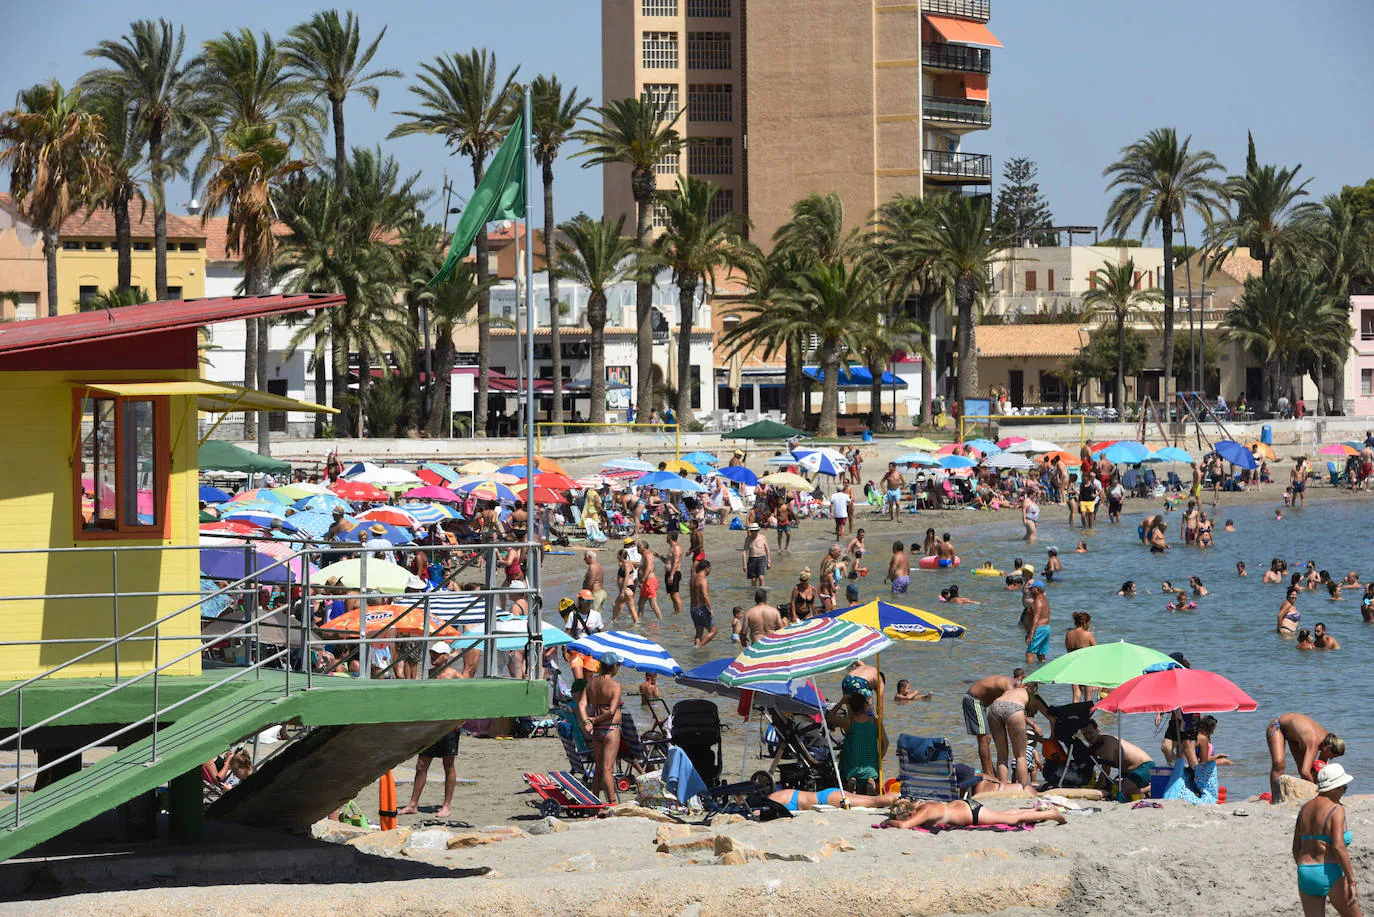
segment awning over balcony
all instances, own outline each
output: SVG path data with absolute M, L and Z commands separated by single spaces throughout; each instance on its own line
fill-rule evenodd
M 858 366 L 851 366 L 847 368 L 841 367 L 838 374 L 838 387 L 843 388 L 869 388 L 873 381 L 872 375 L 866 367 Z M 906 382 L 889 371 L 884 370 L 881 375 L 881 384 L 884 389 L 903 389 L 907 387 Z M 816 382 L 824 382 L 824 370 L 818 367 L 806 367 L 803 372 L 806 377 Z
M 927 14 L 926 19 L 945 41 L 994 48 L 1004 47 L 985 25 L 971 21 Z

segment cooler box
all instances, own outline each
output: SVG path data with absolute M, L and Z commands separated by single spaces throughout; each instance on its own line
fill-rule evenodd
M 1261 442 L 1267 445 L 1272 445 L 1273 440 L 1272 435 L 1272 425 L 1263 425 L 1261 431 Z
M 1167 786 L 1173 770 L 1172 766 L 1156 766 L 1151 768 L 1150 785 L 1150 797 L 1156 799 L 1162 798 Z

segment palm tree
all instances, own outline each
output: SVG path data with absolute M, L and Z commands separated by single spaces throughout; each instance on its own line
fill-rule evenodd
M 1123 412 L 1125 403 L 1125 362 L 1127 325 L 1133 320 L 1142 318 L 1154 324 L 1154 314 L 1149 308 L 1163 303 L 1163 297 L 1157 289 L 1136 289 L 1136 274 L 1134 260 L 1128 258 L 1125 262 L 1115 263 L 1108 260 L 1094 272 L 1095 283 L 1083 299 L 1083 304 L 1088 313 L 1088 317 L 1114 326 L 1117 340 L 1117 369 L 1115 379 L 1114 404 L 1118 412 Z
M 1228 178 L 1225 188 L 1225 198 L 1236 207 L 1235 215 L 1228 214 L 1209 227 L 1207 248 L 1218 264 L 1240 245 L 1249 245 L 1251 256 L 1260 261 L 1262 275 L 1268 275 L 1276 255 L 1297 247 L 1303 232 L 1305 220 L 1318 208 L 1316 204 L 1298 202 L 1307 195 L 1306 187 L 1312 179 L 1296 183 L 1301 164 L 1293 169 L 1265 165 Z
M 1294 250 L 1294 259 L 1309 276 L 1333 292 L 1336 301 L 1347 313 L 1351 310 L 1350 295 L 1357 278 L 1374 274 L 1374 220 L 1357 212 L 1341 195 L 1332 194 L 1325 197 L 1320 206 L 1306 210 L 1297 219 L 1302 226 L 1306 244 Z M 1347 352 L 1343 351 L 1337 361 L 1333 384 L 1334 411 L 1344 413 L 1345 389 L 1344 366 Z
M 1190 209 L 1198 212 L 1209 222 L 1212 213 L 1221 209 L 1222 186 L 1212 175 L 1222 167 L 1210 151 L 1190 152 L 1191 136 L 1180 143 L 1174 127 L 1152 129 L 1146 136 L 1122 149 L 1122 158 L 1105 168 L 1102 175 L 1111 177 L 1107 190 L 1119 189 L 1108 208 L 1104 225 L 1117 235 L 1124 235 L 1139 221 L 1144 232 L 1157 223 L 1161 228 L 1163 251 L 1163 345 L 1162 360 L 1165 374 L 1166 417 L 1170 413 L 1169 386 L 1172 375 L 1174 342 L 1174 226 Z
M 100 117 L 105 144 L 105 158 L 110 177 L 98 204 L 109 207 L 115 223 L 115 247 L 117 255 L 117 292 L 126 293 L 132 289 L 132 247 L 130 205 L 137 199 L 146 213 L 147 200 L 142 187 L 147 175 L 141 153 L 145 140 L 129 99 L 109 94 L 87 94 L 83 100 L 83 106 Z
M 334 140 L 334 181 L 337 194 L 343 194 L 346 181 L 347 157 L 344 112 L 344 103 L 350 94 L 361 95 L 375 111 L 379 100 L 378 79 L 402 77 L 402 73 L 394 69 L 368 69 L 386 32 L 385 25 L 364 49 L 361 38 L 359 21 L 351 9 L 341 18 L 339 10 L 318 11 L 307 21 L 292 28 L 281 49 L 291 73 L 309 91 L 328 100 Z
M 949 195 L 944 203 L 937 220 L 928 230 L 927 244 L 933 252 L 929 268 L 952 295 L 957 321 L 958 395 L 961 402 L 979 396 L 975 321 L 975 313 L 979 301 L 989 288 L 992 269 L 999 259 L 998 252 L 1005 247 L 1005 240 L 993 233 L 990 205 L 986 199 Z
M 515 82 L 518 66 L 503 79 L 498 79 L 496 57 L 485 48 L 471 50 L 467 55 L 438 56 L 433 63 L 422 64 L 418 83 L 408 88 L 420 100 L 420 110 L 396 113 L 407 119 L 391 131 L 390 138 L 419 134 L 441 135 L 449 145 L 471 160 L 475 187 L 482 180 L 487 157 L 498 147 L 513 119 L 517 100 Z M 490 296 L 485 284 L 488 277 L 488 243 L 484 227 L 476 239 L 476 281 L 481 289 L 477 311 L 478 331 L 478 377 L 474 432 L 479 437 L 485 436 L 489 386 L 490 352 Z
M 1280 384 L 1285 372 L 1291 378 L 1292 360 L 1298 349 L 1304 330 L 1295 324 L 1294 315 L 1303 309 L 1300 304 L 1319 295 L 1316 286 L 1297 272 L 1279 271 L 1267 277 L 1251 277 L 1245 282 L 1243 295 L 1237 305 L 1229 309 L 1222 323 L 1225 339 L 1239 344 L 1264 365 L 1264 398 L 1266 410 L 1272 411 L 1278 397 L 1288 387 Z
M 605 218 L 594 220 L 583 213 L 558 226 L 562 237 L 556 240 L 557 254 L 557 273 L 561 278 L 586 286 L 589 295 L 586 311 L 586 318 L 590 333 L 590 423 L 605 423 L 606 396 L 604 329 L 607 321 L 608 290 L 619 283 L 636 276 L 636 242 L 622 235 L 625 217 L 619 217 L 613 224 Z
M 731 213 L 715 219 L 711 218 L 713 202 L 720 188 L 713 183 L 694 178 L 679 176 L 675 191 L 661 195 L 665 231 L 654 244 L 651 262 L 669 269 L 679 292 L 679 340 L 677 356 L 677 422 L 684 425 L 692 422 L 691 342 L 696 313 L 696 297 L 699 289 L 710 291 L 716 270 L 741 267 L 743 262 L 739 233 L 742 217 Z
M 1294 324 L 1305 332 L 1299 336 L 1293 358 L 1296 378 L 1291 382 L 1295 387 L 1294 401 L 1301 374 L 1311 374 L 1317 390 L 1316 414 L 1322 416 L 1326 414 L 1325 374 L 1328 366 L 1337 368 L 1341 366 L 1352 345 L 1353 330 L 1350 324 L 1348 311 L 1336 294 L 1328 288 L 1314 284 L 1316 296 L 1300 297 L 1291 303 Z
M 934 271 L 935 251 L 929 242 L 944 202 L 939 196 L 920 198 L 901 194 L 879 208 L 874 220 L 874 244 L 893 280 L 906 283 L 915 300 L 914 324 L 928 333 L 935 307 L 944 296 L 944 291 Z M 931 407 L 934 388 L 933 365 L 925 345 L 926 337 L 920 350 L 922 354 L 919 424 L 923 427 L 931 426 L 933 420 Z
M 447 381 L 450 377 L 456 361 L 455 333 L 459 326 L 469 321 L 472 312 L 485 290 L 478 282 L 472 266 L 462 265 L 446 280 L 433 289 L 433 300 L 429 305 L 429 316 L 435 341 L 434 378 Z M 444 435 L 450 413 L 448 405 L 448 385 L 434 385 L 427 431 L 430 436 Z M 492 279 L 484 282 L 490 288 Z
M 806 324 L 819 341 L 819 363 L 823 376 L 822 405 L 817 430 L 817 437 L 835 437 L 837 430 L 838 395 L 838 374 L 846 353 L 862 352 L 864 336 L 879 319 L 881 311 L 881 279 L 862 262 L 850 263 L 839 261 L 833 264 L 816 263 L 809 270 L 796 276 L 793 289 L 786 294 L 787 310 L 805 316 Z
M 572 158 L 585 158 L 584 167 L 618 165 L 629 166 L 632 195 L 637 207 L 636 244 L 643 259 L 648 253 L 652 228 L 653 208 L 657 186 L 656 166 L 666 157 L 677 154 L 691 142 L 677 131 L 676 124 L 686 110 L 681 108 L 670 120 L 666 100 L 652 100 L 630 97 L 611 101 L 593 110 L 594 119 L 583 119 L 588 126 L 574 133 L 572 137 L 586 146 Z M 646 264 L 641 266 L 636 289 L 637 386 L 636 397 L 642 412 L 653 402 L 652 305 L 653 270 Z
M 117 288 L 104 291 L 80 304 L 79 311 L 94 311 L 103 310 L 108 312 L 114 309 L 148 302 L 148 295 L 142 287 L 130 287 L 124 291 Z
M 120 41 L 103 41 L 86 55 L 108 61 L 111 66 L 90 72 L 79 83 L 99 93 L 107 93 L 130 100 L 147 139 L 154 212 L 155 293 L 157 300 L 167 299 L 167 220 L 165 182 L 169 164 L 164 156 L 170 143 L 182 149 L 194 142 L 195 137 L 208 133 L 199 95 L 199 58 L 184 59 L 185 29 L 174 28 L 169 21 L 136 20 Z
M 93 204 L 109 185 L 110 179 L 102 122 L 98 115 L 82 109 L 80 89 L 65 91 L 56 80 L 21 91 L 15 108 L 0 115 L 0 167 L 10 171 L 10 191 L 19 210 L 42 234 L 47 274 L 48 316 L 58 315 L 58 283 L 57 260 L 61 228 L 65 220 L 85 206 Z
M 532 152 L 541 169 L 544 198 L 544 247 L 546 271 L 548 275 L 548 290 L 552 376 L 552 422 L 556 424 L 563 420 L 562 366 L 560 321 L 556 266 L 557 249 L 554 245 L 553 165 L 562 147 L 569 139 L 579 117 L 591 102 L 588 97 L 578 98 L 578 88 L 574 87 L 565 93 L 557 76 L 538 75 L 530 85 L 532 118 L 531 131 Z M 558 427 L 551 432 L 561 432 Z
M 891 362 L 894 351 L 901 350 L 921 353 L 923 359 L 929 354 L 924 342 L 928 329 L 912 319 L 906 312 L 909 284 L 889 273 L 881 255 L 871 252 L 868 259 L 874 274 L 882 279 L 880 290 L 880 306 L 872 323 L 865 328 L 859 338 L 859 353 L 870 376 L 870 404 L 869 429 L 875 432 L 882 430 L 882 398 L 883 376 Z M 896 418 L 894 409 L 894 427 Z
M 761 358 L 771 361 L 779 352 L 783 353 L 787 424 L 799 429 L 805 426 L 805 407 L 804 358 L 812 335 L 805 312 L 789 301 L 788 295 L 794 288 L 794 278 L 802 272 L 794 252 L 776 247 L 767 257 L 756 246 L 746 247 L 743 266 L 746 294 L 740 303 L 730 311 L 742 320 L 723 336 L 718 349 L 728 361 L 744 353 L 758 353 Z

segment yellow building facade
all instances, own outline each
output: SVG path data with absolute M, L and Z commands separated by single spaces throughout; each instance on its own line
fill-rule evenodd
M 82 214 L 64 223 L 58 257 L 58 313 L 63 314 L 79 310 L 81 301 L 117 287 L 118 254 L 115 248 L 113 218 L 109 211 L 97 211 L 89 215 Z M 168 299 L 188 299 L 205 297 L 206 236 L 197 219 L 168 214 L 167 271 Z M 156 298 L 155 277 L 155 254 L 153 250 L 153 215 L 151 209 L 139 220 L 139 208 L 135 204 L 131 213 L 133 248 L 131 255 L 131 283 L 144 290 L 150 299 Z

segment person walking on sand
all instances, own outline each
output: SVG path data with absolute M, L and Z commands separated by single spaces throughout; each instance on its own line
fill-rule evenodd
M 1020 685 L 1026 669 L 1017 667 L 1010 676 L 1002 675 L 988 676 L 972 683 L 962 700 L 962 711 L 966 732 L 976 740 L 982 773 L 989 777 L 995 777 L 996 773 L 992 756 L 992 741 L 987 718 L 987 707 L 1007 692 Z
M 1314 763 L 1318 761 L 1327 762 L 1344 754 L 1346 746 L 1341 738 L 1329 732 L 1312 718 L 1300 713 L 1293 712 L 1284 714 L 1271 721 L 1266 730 L 1266 740 L 1271 757 L 1270 782 L 1273 803 L 1278 803 L 1280 778 L 1284 775 L 1286 762 L 1285 748 L 1290 751 L 1298 765 L 1298 777 L 1315 783 Z
M 662 621 L 663 617 L 658 598 L 660 583 L 656 571 L 657 554 L 652 548 L 647 540 L 640 542 L 641 565 L 640 586 L 638 596 L 639 610 L 642 617 L 646 605 L 651 608 L 658 620 Z
M 591 678 L 577 700 L 577 708 L 584 733 L 595 754 L 596 788 L 598 794 L 604 791 L 608 803 L 614 806 L 618 801 L 614 773 L 615 763 L 621 740 L 621 711 L 622 687 L 615 678 L 622 660 L 614 651 L 603 654 L 599 662 L 599 673 Z
M 710 560 L 700 560 L 694 567 L 689 585 L 690 615 L 695 631 L 693 646 L 703 646 L 713 638 L 717 632 L 713 619 L 713 607 L 709 593 L 708 579 L 712 566 Z
M 426 784 L 429 767 L 435 758 L 441 759 L 444 775 L 444 787 L 442 804 L 435 813 L 435 818 L 444 819 L 450 818 L 452 801 L 456 786 L 456 756 L 459 749 L 460 731 L 463 724 L 460 722 L 418 755 L 413 780 L 412 796 L 408 804 L 397 812 L 398 815 L 417 814 L 421 795 Z M 430 679 L 458 679 L 464 677 L 456 667 L 450 664 L 452 649 L 447 642 L 436 642 L 429 647 Z
M 889 462 L 881 483 L 885 491 L 884 506 L 891 521 L 896 522 L 899 518 L 901 502 L 901 494 L 904 483 L 903 478 L 895 463 Z
M 1292 854 L 1296 865 L 1298 890 L 1304 917 L 1316 917 L 1325 913 L 1328 899 L 1341 917 L 1357 917 L 1361 914 L 1355 875 L 1348 848 L 1354 836 L 1347 826 L 1346 810 L 1340 801 L 1353 779 L 1340 764 L 1329 764 L 1317 777 L 1316 796 L 1304 804 L 1298 814 L 1294 828 Z
M 905 594 L 909 588 L 910 580 L 910 563 L 902 542 L 898 541 L 893 544 L 892 555 L 884 582 L 891 584 L 891 590 L 893 594 L 898 595 Z
M 1065 633 L 1066 654 L 1087 647 L 1099 645 L 1096 636 L 1091 629 L 1091 614 L 1085 611 L 1073 612 L 1072 618 L 1074 626 Z M 1077 703 L 1083 700 L 1095 700 L 1099 689 L 1084 686 L 1072 685 L 1073 702 Z

